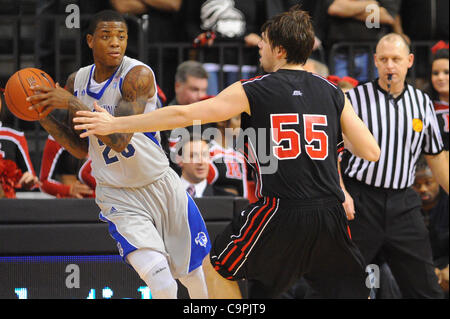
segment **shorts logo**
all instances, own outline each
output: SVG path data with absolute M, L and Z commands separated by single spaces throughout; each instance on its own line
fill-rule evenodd
M 203 232 L 199 232 L 196 238 L 195 237 L 195 242 L 196 244 L 201 246 L 206 247 L 206 245 L 208 241 L 206 234 Z
M 117 242 L 117 247 L 119 251 L 120 256 L 123 257 L 124 253 L 123 249 L 120 243 L 121 242 Z

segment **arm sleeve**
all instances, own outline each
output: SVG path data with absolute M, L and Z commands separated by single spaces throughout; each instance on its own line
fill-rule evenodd
M 70 185 L 65 185 L 53 179 L 56 166 L 61 154 L 65 149 L 55 141 L 50 137 L 49 137 L 46 142 L 43 153 L 41 167 L 40 176 L 40 180 L 42 184 L 40 188 L 42 192 L 58 197 L 70 197 Z
M 443 151 L 444 147 L 442 138 L 439 126 L 433 104 L 429 97 L 425 95 L 426 110 L 425 121 L 424 125 L 425 133 L 423 152 L 428 155 L 433 155 L 438 154 Z
M 83 183 L 87 185 L 92 189 L 95 190 L 96 186 L 96 181 L 91 172 L 92 172 L 92 165 L 91 167 L 92 160 L 88 159 L 83 165 L 80 169 L 78 179 Z

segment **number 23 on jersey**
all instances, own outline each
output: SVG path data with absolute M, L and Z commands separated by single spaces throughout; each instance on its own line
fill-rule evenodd
M 108 165 L 116 162 L 119 161 L 119 160 L 117 155 L 112 155 L 111 157 L 110 152 L 112 151 L 111 147 L 107 146 L 106 146 L 102 153 L 104 159 L 106 164 Z M 126 149 L 120 153 L 123 157 L 128 158 L 134 155 L 135 151 L 134 147 L 130 144 L 128 144 Z M 105 146 L 105 145 L 102 141 L 98 139 L 98 142 L 100 146 Z
M 287 113 L 289 114 L 271 114 L 271 136 L 273 141 L 276 145 L 273 148 L 273 154 L 280 160 L 296 159 L 301 153 L 301 139 L 300 135 L 296 130 L 283 128 L 286 125 L 300 125 L 299 114 Z M 328 155 L 328 136 L 324 130 L 316 127 L 327 126 L 327 117 L 324 115 L 308 114 L 303 114 L 303 121 L 304 136 L 306 144 L 305 148 L 307 155 L 313 160 L 325 160 Z M 284 141 L 290 142 L 288 147 L 279 144 Z M 315 140 L 318 144 L 312 145 Z

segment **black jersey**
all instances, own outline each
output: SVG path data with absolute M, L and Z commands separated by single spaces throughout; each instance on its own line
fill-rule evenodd
M 8 159 L 14 161 L 18 167 L 23 173 L 28 171 L 34 175 L 35 175 L 34 168 L 29 154 L 28 145 L 26 138 L 23 132 L 20 132 L 13 129 L 7 127 L 3 127 L 0 121 L 0 158 Z
M 280 69 L 276 72 L 252 79 L 241 81 L 250 104 L 251 117 L 247 113 L 242 114 L 241 126 L 242 130 L 237 149 L 243 153 L 250 167 L 255 170 L 256 182 L 256 190 L 258 197 L 272 197 L 288 199 L 316 199 L 333 196 L 344 202 L 344 196 L 340 186 L 337 168 L 338 152 L 343 145 L 340 121 L 341 113 L 345 104 L 343 91 L 320 76 L 304 71 Z

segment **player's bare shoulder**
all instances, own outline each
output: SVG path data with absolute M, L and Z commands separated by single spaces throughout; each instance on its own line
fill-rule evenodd
M 138 101 L 140 98 L 145 100 L 155 94 L 154 76 L 151 70 L 147 66 L 139 65 L 132 68 L 127 74 L 124 79 L 122 90 L 122 98 L 127 101 Z
M 68 77 L 66 81 L 65 88 L 67 90 L 73 94 L 74 93 L 74 89 L 75 79 L 77 74 L 77 70 L 76 72 L 71 73 Z

